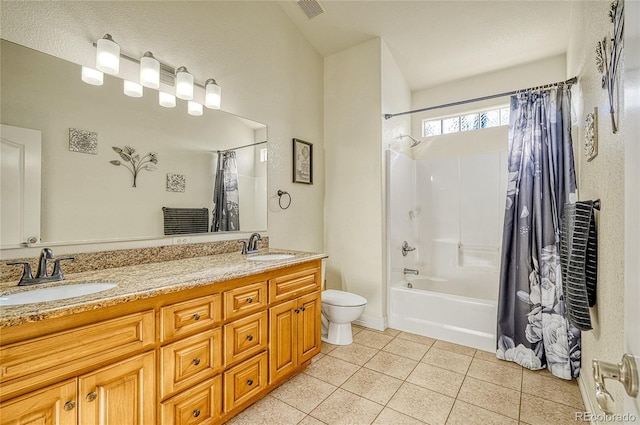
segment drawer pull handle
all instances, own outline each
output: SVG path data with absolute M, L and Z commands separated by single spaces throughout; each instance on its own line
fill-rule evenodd
M 200 315 L 196 313 L 196 314 L 193 315 L 193 319 L 196 321 L 198 321 L 200 319 Z
M 92 392 L 88 394 L 87 393 L 86 400 L 87 402 L 91 402 L 95 401 L 97 397 L 97 393 L 96 392 Z
M 200 416 L 200 410 L 197 409 L 193 411 L 193 417 L 196 418 Z
M 247 340 L 252 341 L 254 337 L 250 334 L 247 336 Z
M 247 384 L 248 386 L 252 386 L 253 384 L 253 380 L 249 379 L 248 381 L 247 379 Z
M 250 297 L 246 299 L 246 302 L 250 304 L 251 303 L 253 302 L 253 298 Z
M 193 364 L 197 366 L 198 365 L 200 364 L 200 359 L 198 358 L 194 358 L 192 362 Z
M 76 405 L 76 402 L 72 400 L 65 403 L 63 409 L 66 411 L 70 411 L 74 409 Z

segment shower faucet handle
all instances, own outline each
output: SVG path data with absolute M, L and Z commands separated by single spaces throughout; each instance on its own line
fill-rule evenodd
M 409 251 L 410 252 L 416 250 L 416 248 L 414 247 L 410 247 L 407 241 L 403 241 L 402 248 L 402 255 L 406 257 Z

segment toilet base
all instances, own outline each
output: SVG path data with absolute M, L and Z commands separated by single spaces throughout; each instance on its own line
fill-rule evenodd
M 322 341 L 335 345 L 350 345 L 353 341 L 351 323 L 338 324 L 334 323 L 329 323 L 328 334 L 321 337 Z

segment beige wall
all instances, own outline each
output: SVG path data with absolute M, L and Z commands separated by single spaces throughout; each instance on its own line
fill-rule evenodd
M 3 2 L 1 6 L 2 38 L 84 65 L 92 65 L 96 53 L 91 43 L 109 32 L 120 45 L 122 51 L 137 56 L 150 49 L 162 61 L 175 66 L 186 65 L 199 83 L 213 76 L 223 88 L 222 109 L 266 124 L 269 136 L 269 214 L 268 221 L 271 246 L 293 249 L 323 251 L 323 206 L 324 186 L 322 58 L 311 46 L 277 4 L 272 2 Z M 292 137 L 300 138 L 314 144 L 314 185 L 291 184 Z M 278 209 L 276 192 L 279 188 L 292 194 L 292 206 L 286 210 Z M 55 252 L 93 250 L 100 247 L 96 246 L 61 247 Z M 149 243 L 135 242 L 133 247 Z M 234 239 L 241 235 L 225 236 Z
M 567 73 L 579 76 L 579 80 L 573 91 L 573 105 L 575 121 L 574 144 L 578 174 L 579 199 L 584 200 L 601 198 L 602 210 L 596 214 L 598 229 L 598 285 L 596 306 L 591 311 L 594 330 L 583 333 L 581 380 L 593 406 L 596 406 L 594 383 L 591 372 L 591 361 L 595 358 L 614 363 L 620 361 L 624 348 L 623 338 L 624 318 L 623 300 L 624 286 L 623 260 L 624 256 L 624 145 L 625 123 L 621 119 L 618 134 L 612 134 L 607 93 L 600 85 L 601 77 L 595 66 L 595 47 L 597 42 L 613 30 L 608 17 L 609 2 L 579 2 L 575 10 L 571 30 L 572 38 L 567 55 Z M 598 155 L 592 162 L 586 162 L 583 152 L 585 116 L 598 107 Z M 622 412 L 623 391 L 621 386 L 614 383 L 607 386 L 614 398 L 616 411 Z M 620 84 L 623 88 L 624 76 L 620 68 Z M 626 142 L 638 142 L 634 139 Z

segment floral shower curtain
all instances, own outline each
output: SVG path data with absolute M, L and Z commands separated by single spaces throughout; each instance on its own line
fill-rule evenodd
M 239 221 L 239 199 L 238 178 L 236 156 L 236 151 L 225 151 L 223 152 L 218 152 L 218 158 L 213 200 L 214 204 L 213 209 L 213 216 L 211 228 L 211 232 L 230 231 L 236 231 L 240 230 Z
M 556 376 L 567 380 L 579 376 L 581 352 L 580 331 L 567 321 L 562 291 L 559 251 L 561 216 L 564 204 L 577 200 L 577 191 L 570 129 L 571 117 L 570 88 L 562 86 L 556 89 L 520 93 L 511 97 L 508 164 L 509 180 L 504 225 L 497 332 L 498 339 L 497 358 L 512 361 L 532 370 L 547 368 Z

